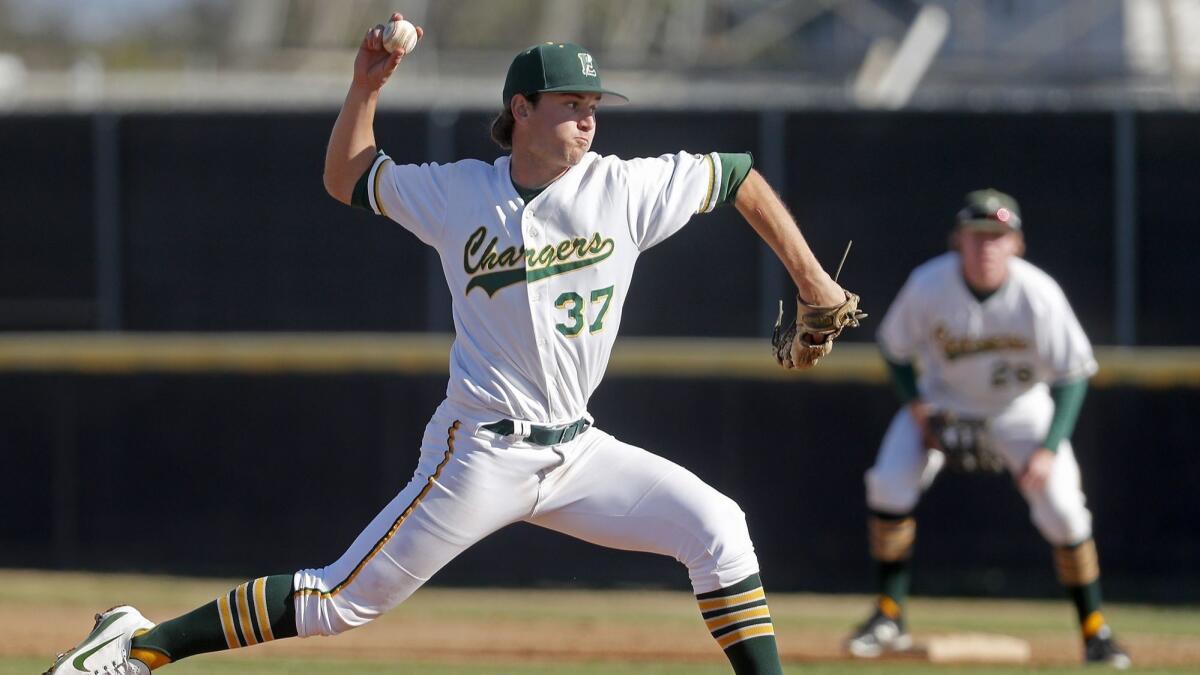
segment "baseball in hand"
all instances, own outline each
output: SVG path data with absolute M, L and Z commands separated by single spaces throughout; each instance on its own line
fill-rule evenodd
M 416 28 L 413 24 L 406 20 L 391 20 L 385 27 L 382 36 L 383 46 L 390 54 L 401 48 L 407 56 L 416 46 L 418 39 Z

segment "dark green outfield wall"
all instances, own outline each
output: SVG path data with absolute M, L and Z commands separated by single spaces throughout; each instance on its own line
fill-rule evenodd
M 336 558 L 365 524 L 409 479 L 423 426 L 445 389 L 442 376 L 57 375 L 8 373 L 0 376 L 0 446 L 8 479 L 0 497 L 0 565 L 155 571 L 243 576 L 327 564 Z M 591 408 L 602 428 L 681 463 L 737 500 L 747 513 L 767 578 L 774 589 L 869 590 L 861 478 L 895 405 L 887 389 L 872 385 L 617 378 L 604 382 Z M 1111 596 L 1143 600 L 1200 601 L 1200 500 L 1193 498 L 1200 473 L 1193 428 L 1200 389 L 1093 389 L 1083 411 L 1075 440 Z M 919 509 L 917 591 L 921 593 L 1056 594 L 1048 550 L 1028 522 L 1026 507 L 1005 477 L 943 476 Z M 643 554 L 610 552 L 521 524 L 500 532 L 450 564 L 435 581 L 450 584 L 650 584 L 686 587 L 686 574 L 675 562 Z
M 0 330 L 92 329 L 114 315 L 113 328 L 147 331 L 446 331 L 451 327 L 439 265 L 430 251 L 390 221 L 346 209 L 325 195 L 321 183 L 324 147 L 336 112 L 303 114 L 229 113 L 3 116 L 0 122 Z M 914 265 L 944 249 L 946 234 L 966 190 L 991 185 L 1014 193 L 1023 204 L 1030 258 L 1060 280 L 1094 342 L 1116 343 L 1117 185 L 1114 156 L 1118 115 L 1111 113 L 1026 113 L 673 112 L 602 112 L 595 150 L 628 157 L 679 151 L 751 151 L 796 214 L 819 257 L 832 267 L 849 238 L 857 242 L 843 278 L 872 312 L 882 312 Z M 1130 242 L 1137 344 L 1200 345 L 1200 312 L 1179 312 L 1179 298 L 1200 297 L 1200 276 L 1190 272 L 1200 241 L 1200 191 L 1194 189 L 1194 167 L 1200 165 L 1200 114 L 1142 113 L 1132 116 L 1133 188 L 1129 204 L 1137 231 Z M 781 269 L 731 208 L 702 218 L 644 257 L 635 279 L 635 292 L 624 319 L 625 334 L 746 336 L 764 334 L 770 307 L 788 285 Z M 402 163 L 473 157 L 491 161 L 499 153 L 486 136 L 487 114 L 386 113 L 378 119 L 378 142 Z M 698 304 L 709 314 L 701 324 L 693 315 Z
M 450 331 L 448 299 L 434 255 L 394 223 L 337 205 L 320 187 L 324 146 L 336 112 L 295 113 L 0 115 L 0 331 L 92 331 L 100 327 L 152 333 Z M 37 373 L 0 368 L 0 454 L 7 479 L 0 493 L 0 564 L 248 575 L 329 563 L 408 478 L 421 429 L 444 389 L 444 376 L 398 374 L 80 374 L 76 368 Z M 913 266 L 939 252 L 963 192 L 990 184 L 1022 200 L 1031 259 L 1059 279 L 1094 343 L 1113 344 L 1133 325 L 1138 345 L 1200 345 L 1200 278 L 1191 265 L 1200 244 L 1200 196 L 1193 169 L 1200 164 L 1200 115 L 1173 113 L 1010 113 L 678 112 L 602 112 L 596 150 L 629 157 L 687 150 L 752 151 L 799 219 L 818 256 L 832 267 L 849 238 L 857 242 L 842 278 L 877 320 Z M 628 372 L 603 384 L 591 407 L 605 429 L 678 460 L 737 499 L 747 511 L 768 582 L 777 589 L 868 590 L 861 479 L 895 404 L 882 384 L 821 383 L 633 377 Z M 1140 389 L 1125 385 L 1093 390 L 1080 420 L 1077 442 L 1110 594 L 1133 599 L 1200 601 L 1200 464 L 1194 448 L 1198 388 Z M 783 271 L 732 209 L 698 220 L 642 258 L 622 326 L 625 335 L 758 336 L 768 334 L 775 301 L 791 292 Z M 940 482 L 920 509 L 917 592 L 1055 593 L 1049 555 L 1005 477 Z M 492 538 L 448 566 L 438 583 L 684 584 L 684 573 L 668 560 L 608 552 L 519 525 Z M 496 157 L 486 137 L 486 113 L 382 113 L 377 138 L 399 162 Z M 1132 318 L 1118 326 L 1117 275 L 1128 253 Z M 1117 149 L 1132 152 L 1133 194 L 1118 191 Z M 1118 246 L 1119 195 L 1132 210 L 1133 238 Z M 1121 120 L 1132 121 L 1132 144 L 1119 145 Z M 845 338 L 869 342 L 876 324 Z

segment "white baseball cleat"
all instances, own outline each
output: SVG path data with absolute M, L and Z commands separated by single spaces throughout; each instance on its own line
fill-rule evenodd
M 893 620 L 877 609 L 867 621 L 860 625 L 845 643 L 845 648 L 851 655 L 861 658 L 876 658 L 887 652 L 902 652 L 912 648 L 912 639 L 904 624 L 903 619 Z
M 128 658 L 133 634 L 154 628 L 155 624 L 146 619 L 139 611 L 130 606 L 118 606 L 96 615 L 94 629 L 77 647 L 57 656 L 53 666 L 42 675 L 140 675 L 146 671 L 139 663 L 131 663 Z
M 1130 656 L 1114 640 L 1111 629 L 1106 625 L 1101 628 L 1100 632 L 1085 640 L 1084 659 L 1085 665 L 1105 665 L 1122 670 L 1130 668 L 1132 664 Z

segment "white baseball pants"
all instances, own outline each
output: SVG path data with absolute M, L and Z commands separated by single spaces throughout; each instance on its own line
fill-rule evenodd
M 925 449 L 915 422 L 906 408 L 902 408 L 894 417 L 885 434 L 874 465 L 865 474 L 867 504 L 874 511 L 892 514 L 907 514 L 915 508 L 923 491 L 930 486 L 942 467 L 945 458 L 940 451 Z M 1091 515 L 1085 504 L 1078 465 L 1069 440 L 1064 440 L 1057 451 L 1053 470 L 1043 490 L 1036 492 L 1021 492 L 1030 507 L 1031 520 L 1046 540 L 1053 546 L 1072 546 L 1091 537 Z M 1029 411 L 1014 411 L 989 420 L 989 434 L 993 450 L 1002 457 L 1011 474 L 1018 475 L 1034 451 L 1040 447 L 1049 426 L 1049 413 L 1029 415 Z
M 760 571 L 743 513 L 735 503 L 677 464 L 620 441 L 593 427 L 566 444 L 546 447 L 510 441 L 479 426 L 496 420 L 474 417 L 444 401 L 426 428 L 417 469 L 408 485 L 367 526 L 340 559 L 325 568 L 300 570 L 295 576 L 297 626 L 300 636 L 337 634 L 364 624 L 401 603 L 455 556 L 489 534 L 511 523 L 525 521 L 607 547 L 669 555 L 686 565 L 696 594 L 724 588 Z

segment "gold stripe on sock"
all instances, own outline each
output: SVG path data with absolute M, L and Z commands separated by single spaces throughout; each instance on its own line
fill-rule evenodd
M 267 610 L 265 593 L 266 587 L 266 577 L 261 577 L 254 580 L 253 585 L 253 595 L 258 625 L 264 642 L 271 641 L 275 639 L 273 635 Z
M 761 618 L 771 618 L 768 606 L 758 606 L 711 618 L 705 622 L 710 632 L 716 631 L 736 623 L 752 619 Z
M 1079 545 L 1070 547 L 1055 547 L 1054 552 L 1055 565 L 1059 580 L 1064 586 L 1085 586 L 1097 580 L 1100 574 L 1097 551 L 1093 540 L 1089 539 Z
M 893 620 L 898 620 L 902 613 L 902 610 L 899 604 L 894 601 L 891 597 L 883 595 L 878 598 L 877 605 L 882 614 Z
M 222 627 L 227 644 L 228 649 L 235 649 L 241 646 L 236 630 L 234 626 L 234 621 L 229 602 L 228 593 L 217 598 L 218 609 Z
M 159 668 L 172 662 L 172 660 L 164 654 L 158 651 L 144 648 L 134 648 L 130 650 L 130 658 L 141 662 L 152 670 Z
M 716 639 L 720 647 L 724 650 L 735 644 L 751 638 L 770 635 L 774 635 L 773 624 L 758 624 L 741 629 L 722 636 Z
M 252 646 L 258 644 L 257 638 L 253 629 L 253 625 L 250 614 L 250 607 L 248 593 L 249 582 L 237 586 L 236 593 L 236 598 L 239 624 L 245 639 L 246 646 Z
M 1090 613 L 1083 622 L 1081 627 L 1084 638 L 1090 638 L 1098 633 L 1105 625 L 1105 620 L 1100 611 L 1097 610 Z
M 765 599 L 765 593 L 761 587 L 742 593 L 731 596 L 711 598 L 704 600 L 698 600 L 698 605 L 701 612 L 706 613 L 714 610 L 736 606 L 759 600 Z
M 875 560 L 885 562 L 894 562 L 908 559 L 911 555 L 913 545 L 915 538 L 916 524 L 914 518 L 910 517 L 899 520 L 885 519 L 874 516 L 868 518 L 868 529 L 870 553 Z

